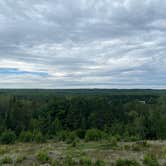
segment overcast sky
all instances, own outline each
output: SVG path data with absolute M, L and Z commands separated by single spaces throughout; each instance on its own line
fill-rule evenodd
M 166 0 L 0 0 L 0 88 L 166 88 Z

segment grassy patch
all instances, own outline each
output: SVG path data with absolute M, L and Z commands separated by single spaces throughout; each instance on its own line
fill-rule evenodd
M 22 163 L 26 158 L 26 156 L 18 156 L 16 159 L 16 163 Z
M 43 164 L 43 163 L 47 163 L 51 160 L 49 156 L 47 151 L 41 151 L 37 154 L 37 158 L 39 162 Z
M 144 160 L 143 161 L 144 165 L 149 166 L 159 166 L 159 164 L 155 155 L 149 154 L 148 154 L 144 156 Z
M 9 149 L 6 147 L 0 147 L 0 155 L 2 155 L 9 152 Z
M 13 162 L 12 158 L 9 156 L 5 156 L 5 157 L 1 159 L 1 163 L 4 164 L 12 164 Z
M 133 159 L 134 160 L 124 159 L 119 159 L 117 160 L 115 165 L 118 166 L 140 166 L 140 165 L 137 161 Z

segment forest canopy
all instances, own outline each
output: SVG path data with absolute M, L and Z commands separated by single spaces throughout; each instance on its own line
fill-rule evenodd
M 8 136 L 24 141 L 42 141 L 44 138 L 48 139 L 56 137 L 61 138 L 65 137 L 66 132 L 72 137 L 73 133 L 82 139 L 88 136 L 87 140 L 96 135 L 96 139 L 104 137 L 106 135 L 110 135 L 118 137 L 125 140 L 130 138 L 147 139 L 166 139 L 166 100 L 165 91 L 145 90 L 99 90 L 92 90 L 0 90 L 0 124 L 1 142 L 3 143 Z M 7 140 L 7 143 L 14 141 L 12 140 Z

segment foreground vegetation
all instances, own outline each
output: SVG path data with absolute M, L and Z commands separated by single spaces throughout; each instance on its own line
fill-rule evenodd
M 56 142 L 54 139 L 42 144 L 30 143 L 18 143 L 10 145 L 0 145 L 0 161 L 1 165 L 6 164 L 17 166 L 31 166 L 29 165 L 36 166 L 42 165 L 61 166 L 166 166 L 166 141 L 148 141 L 145 143 L 144 141 L 134 142 L 117 142 L 117 144 L 110 144 L 110 142 L 106 140 L 98 141 L 87 142 L 81 141 L 77 143 L 74 147 L 72 145 L 65 142 Z
M 0 90 L 0 164 L 31 165 L 36 165 L 48 163 L 51 165 L 67 165 L 71 166 L 78 165 L 94 165 L 98 166 L 103 165 L 127 166 L 138 165 L 152 166 L 165 165 L 166 151 L 165 145 L 166 133 L 166 91 L 140 90 L 90 90 L 64 90 L 58 91 L 50 90 Z M 150 140 L 148 141 L 141 141 L 143 140 Z

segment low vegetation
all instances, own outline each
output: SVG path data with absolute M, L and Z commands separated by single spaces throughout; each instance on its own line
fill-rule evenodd
M 15 143 L 16 139 L 16 136 L 14 132 L 15 131 L 7 130 L 5 131 L 1 134 L 0 141 L 2 144 L 10 144 Z
M 165 166 L 166 160 L 164 148 L 162 148 L 166 146 L 166 141 L 146 141 L 149 146 L 142 146 L 142 143 L 134 142 L 122 142 L 116 140 L 116 145 L 114 142 L 113 144 L 108 140 L 92 141 L 88 142 L 81 140 L 77 143 L 77 146 L 73 146 L 65 142 L 59 141 L 53 139 L 41 144 L 36 144 L 35 142 L 29 143 L 18 143 L 6 145 L 1 145 L 0 149 L 6 148 L 9 150 L 0 156 L 0 164 L 11 164 L 14 166 L 35 165 L 36 166 L 44 165 L 48 164 L 52 166 Z M 140 146 L 140 150 L 136 151 L 132 149 L 132 145 L 136 145 Z M 127 146 L 129 148 L 123 148 Z
M 115 165 L 118 166 L 140 166 L 140 164 L 135 160 L 123 159 L 119 159 L 117 160 Z
M 20 155 L 22 156 L 17 156 L 16 161 L 17 164 L 21 164 L 25 159 L 26 161 L 26 156 Z
M 37 154 L 37 158 L 40 163 L 46 163 L 50 162 L 50 158 L 47 151 L 42 151 Z
M 5 90 L 0 92 L 0 164 L 26 165 L 27 164 L 32 165 L 49 164 L 53 166 L 91 166 L 140 166 L 163 166 L 166 161 L 165 141 L 166 137 L 166 91 L 136 90 L 125 91 L 121 90 L 117 91 L 112 90 L 107 92 L 95 90 L 92 92 L 85 90 L 83 94 L 80 90 L 77 94 L 74 90 L 70 93 L 64 91 L 60 93 L 49 91 L 29 91 L 19 90 L 11 91 Z
M 155 155 L 151 154 L 148 154 L 144 156 L 144 160 L 143 161 L 144 165 L 149 166 L 159 166 L 159 163 Z
M 2 164 L 12 164 L 13 162 L 12 158 L 8 156 L 6 156 L 2 158 L 1 161 Z

